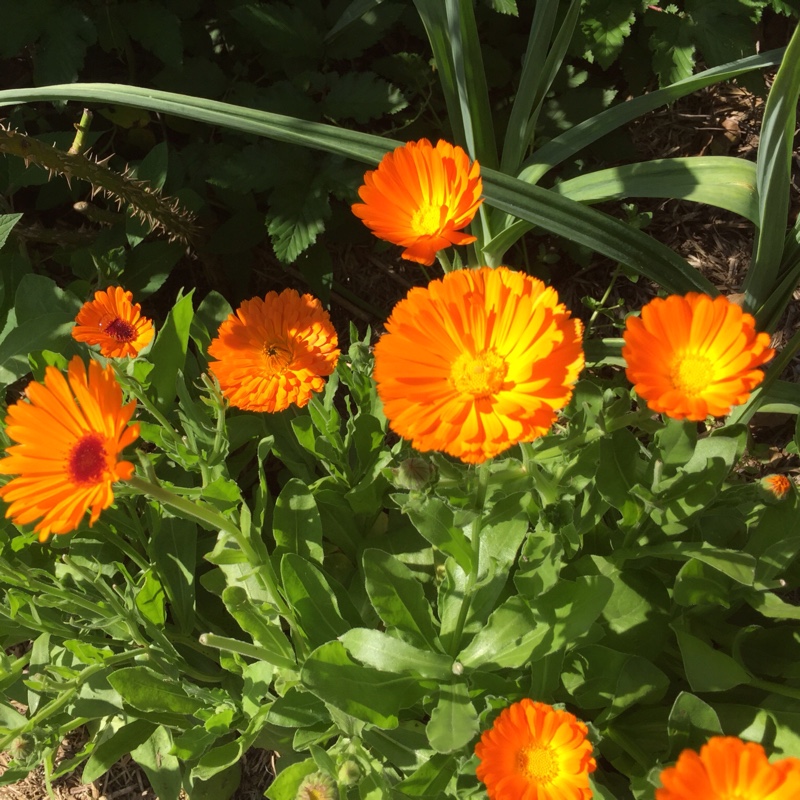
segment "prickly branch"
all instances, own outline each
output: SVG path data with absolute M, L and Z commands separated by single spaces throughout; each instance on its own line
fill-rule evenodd
M 128 170 L 121 174 L 108 168 L 107 163 L 111 156 L 99 162 L 85 155 L 65 152 L 21 133 L 0 126 L 0 152 L 17 156 L 23 159 L 26 165 L 34 163 L 48 171 L 51 177 L 55 174 L 64 175 L 68 182 L 73 178 L 89 182 L 92 187 L 91 198 L 100 193 L 116 201 L 118 207 L 128 206 L 137 217 L 152 227 L 160 229 L 171 239 L 187 243 L 197 234 L 193 214 L 180 206 L 178 200 L 165 197 L 143 181 L 133 179 Z

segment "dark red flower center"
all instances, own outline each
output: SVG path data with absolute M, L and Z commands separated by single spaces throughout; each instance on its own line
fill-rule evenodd
M 104 332 L 119 342 L 132 342 L 135 338 L 135 328 L 128 322 L 118 317 L 114 319 L 105 327 Z
M 99 434 L 93 432 L 85 435 L 73 446 L 68 458 L 68 469 L 71 480 L 78 484 L 90 484 L 97 483 L 102 479 L 106 469 L 106 452 L 103 439 Z

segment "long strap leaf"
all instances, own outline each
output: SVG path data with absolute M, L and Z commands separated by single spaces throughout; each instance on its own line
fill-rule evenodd
M 770 91 L 765 107 L 759 144 L 757 167 L 760 224 L 752 258 L 743 286 L 747 309 L 757 309 L 765 302 L 772 291 L 781 263 L 786 236 L 792 152 L 800 87 L 800 25 L 795 30 Z
M 712 84 L 730 79 L 754 70 L 774 66 L 780 63 L 786 49 L 782 48 L 742 59 L 704 71 L 663 88 L 612 107 L 562 133 L 536 151 L 519 175 L 520 179 L 530 183 L 536 183 L 551 169 L 594 142 L 625 124 L 650 111 Z

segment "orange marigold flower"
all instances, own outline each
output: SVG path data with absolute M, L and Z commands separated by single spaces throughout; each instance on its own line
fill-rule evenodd
M 0 495 L 9 505 L 5 515 L 21 526 L 40 519 L 35 528 L 42 542 L 52 534 L 68 533 L 76 529 L 87 510 L 91 510 L 90 526 L 113 501 L 112 482 L 130 479 L 134 469 L 133 463 L 117 460 L 121 451 L 139 437 L 138 424 L 129 424 L 137 403 L 122 404 L 122 391 L 109 364 L 105 369 L 92 360 L 87 371 L 82 360 L 76 355 L 69 364 L 67 380 L 55 367 L 47 367 L 43 383 L 31 382 L 26 389 L 28 401 L 22 400 L 9 407 L 6 419 L 6 433 L 16 444 L 7 448 L 8 457 L 0 460 L 0 474 L 18 475 L 0 488 Z
M 233 406 L 247 410 L 269 412 L 281 411 L 293 404 L 302 407 L 308 403 L 313 393 L 322 390 L 326 377 L 334 371 L 339 356 L 338 339 L 328 314 L 317 299 L 308 294 L 300 295 L 293 289 L 285 289 L 279 294 L 271 290 L 265 297 L 247 300 L 221 324 L 217 337 L 209 345 L 208 354 L 218 360 L 209 364 L 210 369 L 219 382 L 223 393 Z
M 454 271 L 422 288 L 415 288 L 396 306 L 375 349 L 374 379 L 392 429 L 422 451 L 441 450 L 469 463 L 481 463 L 517 443 L 530 441 L 544 434 L 553 424 L 557 411 L 566 405 L 583 364 L 582 326 L 558 300 L 556 292 L 536 279 L 504 267 Z
M 662 770 L 660 777 L 663 788 L 656 789 L 656 800 L 752 800 L 796 800 L 800 795 L 800 759 L 788 757 L 770 764 L 762 746 L 752 742 L 744 742 L 736 737 L 712 737 L 700 750 L 699 754 L 691 749 L 683 750 L 674 766 Z
M 152 322 L 146 317 L 141 316 L 140 303 L 132 304 L 132 293 L 117 287 L 111 287 L 107 290 L 96 292 L 93 300 L 85 303 L 78 313 L 72 335 L 75 340 L 92 345 L 99 345 L 101 354 L 105 357 L 112 358 L 135 356 L 152 341 L 154 333 Z
M 402 258 L 430 266 L 437 252 L 452 245 L 470 244 L 476 237 L 458 232 L 471 222 L 481 203 L 482 184 L 478 161 L 470 163 L 469 158 L 462 148 L 440 140 L 434 148 L 426 138 L 404 145 L 385 155 L 376 170 L 368 171 L 358 192 L 364 202 L 352 205 L 352 210 L 378 238 L 404 247 Z
M 592 743 L 587 739 L 588 727 L 572 714 L 543 703 L 525 698 L 503 710 L 490 729 L 484 732 L 475 748 L 475 753 L 480 762 L 476 769 L 477 777 L 486 785 L 488 800 L 589 800 L 592 796 L 588 776 L 597 766 L 592 754 Z
M 732 406 L 746 402 L 750 392 L 763 380 L 763 372 L 757 368 L 773 357 L 769 334 L 755 332 L 755 319 L 723 296 L 714 298 L 700 293 L 690 293 L 684 296 L 674 295 L 653 300 L 642 308 L 641 317 L 628 317 L 622 354 L 627 363 L 626 375 L 652 411 L 661 412 L 674 419 L 703 420 L 708 416 L 728 415 Z

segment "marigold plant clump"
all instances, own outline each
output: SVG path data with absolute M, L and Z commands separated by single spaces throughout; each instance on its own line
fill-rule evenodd
M 476 241 L 476 237 L 459 232 L 473 220 L 481 202 L 482 184 L 478 161 L 471 163 L 463 148 L 439 140 L 434 148 L 426 138 L 409 143 L 385 155 L 377 169 L 366 173 L 358 194 L 364 202 L 352 205 L 353 211 L 377 237 L 405 248 L 401 257 L 426 265 L 432 265 L 437 252 L 452 245 L 463 245 Z
M 484 731 L 474 751 L 480 762 L 476 770 L 477 777 L 485 784 L 489 800 L 589 800 L 592 796 L 588 777 L 596 768 L 587 726 L 572 714 L 543 703 L 525 698 L 503 710 L 490 729 Z
M 753 742 L 744 742 L 739 737 L 712 737 L 698 752 L 688 749 L 683 751 L 674 766 L 664 769 L 660 776 L 663 787 L 656 790 L 656 800 L 758 800 L 796 800 L 800 795 L 800 759 L 789 757 L 770 763 L 762 746 Z
M 454 271 L 422 288 L 414 288 L 394 309 L 386 325 L 387 333 L 376 345 L 374 379 L 392 429 L 421 451 L 440 450 L 469 463 L 481 463 L 517 443 L 531 441 L 551 428 L 557 412 L 569 402 L 573 386 L 583 366 L 582 326 L 558 300 L 556 292 L 536 279 L 504 267 Z
M 111 287 L 107 290 L 95 292 L 93 300 L 86 302 L 78 312 L 75 326 L 72 330 L 72 337 L 77 341 L 93 345 L 99 345 L 101 354 L 109 358 L 134 357 L 152 341 L 154 334 L 152 322 L 146 317 L 142 316 L 140 304 L 132 302 L 132 293 L 117 287 Z
M 661 412 L 672 418 L 700 421 L 709 416 L 727 415 L 733 406 L 744 402 L 763 377 L 760 367 L 772 358 L 774 352 L 769 346 L 769 334 L 756 332 L 754 318 L 723 296 L 713 298 L 693 291 L 684 296 L 675 295 L 655 299 L 642 308 L 641 317 L 628 317 L 622 354 L 627 363 L 627 375 L 636 391 L 653 411 Z
M 9 504 L 5 515 L 21 526 L 39 520 L 35 527 L 41 541 L 46 541 L 50 535 L 67 533 L 76 529 L 87 510 L 91 510 L 90 525 L 96 521 L 101 511 L 113 503 L 112 483 L 130 478 L 134 470 L 133 464 L 118 458 L 123 449 L 139 437 L 139 425 L 130 423 L 136 403 L 122 404 L 122 392 L 110 364 L 104 368 L 92 360 L 87 370 L 80 358 L 76 356 L 70 361 L 67 380 L 55 367 L 47 367 L 43 383 L 31 382 L 26 389 L 28 401 L 22 400 L 10 406 L 6 420 L 6 433 L 16 444 L 7 448 L 8 456 L 0 461 L 0 473 L 18 476 L 0 488 L 0 496 Z
M 221 389 L 232 405 L 245 410 L 276 413 L 293 405 L 300 407 L 306 406 L 313 394 L 323 388 L 326 377 L 334 371 L 339 356 L 338 339 L 328 314 L 317 299 L 308 294 L 300 295 L 295 289 L 285 289 L 279 294 L 273 291 L 262 298 L 247 300 L 221 324 L 217 335 L 208 348 L 209 355 L 218 360 L 210 362 L 209 368 L 220 384 Z

